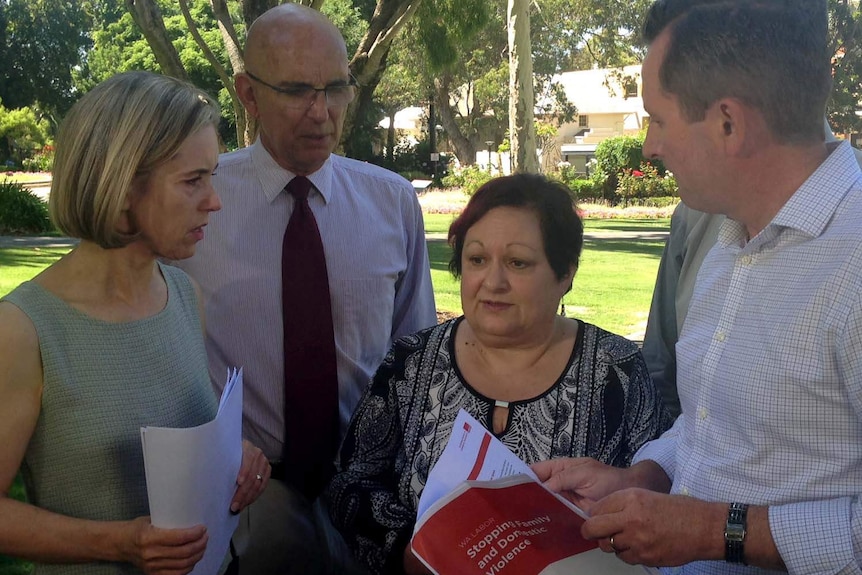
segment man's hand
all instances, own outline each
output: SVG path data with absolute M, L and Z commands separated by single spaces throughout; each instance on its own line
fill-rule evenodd
M 595 503 L 590 510 L 591 516 L 582 526 L 582 534 L 585 538 L 597 540 L 602 550 L 616 553 L 619 558 L 629 563 L 663 567 L 680 565 L 699 560 L 722 560 L 724 555 L 723 528 L 726 516 L 727 505 L 718 503 L 710 503 L 689 497 L 663 494 L 643 489 L 626 489 L 611 494 Z
M 610 466 L 591 458 L 560 458 L 532 464 L 531 468 L 548 489 L 561 495 L 585 511 L 590 512 L 590 508 L 594 502 L 617 490 L 621 489 L 627 486 L 626 470 Z
M 628 468 L 619 468 L 608 465 L 591 458 L 560 458 L 532 464 L 531 468 L 548 489 L 561 495 L 588 512 L 592 503 L 616 491 L 628 488 L 639 488 L 668 493 L 672 484 L 663 469 L 653 461 L 647 460 L 638 463 Z

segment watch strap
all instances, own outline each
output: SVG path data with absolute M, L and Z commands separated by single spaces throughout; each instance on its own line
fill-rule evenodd
M 744 542 L 747 532 L 747 515 L 748 505 L 739 503 L 731 503 L 728 510 L 728 514 L 724 533 L 725 539 L 725 560 L 729 563 L 746 564 L 744 556 Z

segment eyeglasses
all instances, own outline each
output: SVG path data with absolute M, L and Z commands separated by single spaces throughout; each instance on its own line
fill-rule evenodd
M 322 88 L 317 88 L 304 84 L 297 84 L 285 86 L 279 86 L 273 85 L 261 79 L 250 72 L 246 71 L 246 75 L 253 80 L 282 95 L 284 104 L 291 108 L 307 110 L 313 105 L 320 91 L 324 94 L 325 102 L 328 107 L 340 107 L 348 105 L 355 98 L 355 89 L 359 84 L 351 74 L 348 83 L 337 83 L 328 85 Z

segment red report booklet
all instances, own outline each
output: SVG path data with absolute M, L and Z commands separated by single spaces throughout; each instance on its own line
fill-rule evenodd
M 623 575 L 657 573 L 654 569 L 626 564 L 614 555 L 601 551 L 596 542 L 584 539 L 579 533 L 585 514 L 571 503 L 552 493 L 541 485 L 529 469 L 467 413 L 463 411 L 456 420 L 449 443 L 429 476 L 419 507 L 419 515 L 411 543 L 414 553 L 436 575 L 550 575 L 555 574 Z

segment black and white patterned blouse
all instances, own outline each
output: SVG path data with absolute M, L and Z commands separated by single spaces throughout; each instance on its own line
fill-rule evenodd
M 354 416 L 341 449 L 336 473 L 327 494 L 331 517 L 359 561 L 375 573 L 402 573 L 403 552 L 412 534 L 418 501 L 430 470 L 446 446 L 457 412 L 462 408 L 491 430 L 495 400 L 478 393 L 463 378 L 454 359 L 455 334 L 462 317 L 397 340 L 377 371 Z M 497 437 L 527 464 L 553 458 L 588 456 L 615 466 L 627 466 L 641 445 L 659 436 L 672 423 L 650 379 L 643 357 L 634 342 L 579 321 L 579 334 L 566 368 L 554 385 L 535 398 L 510 402 L 507 426 Z

